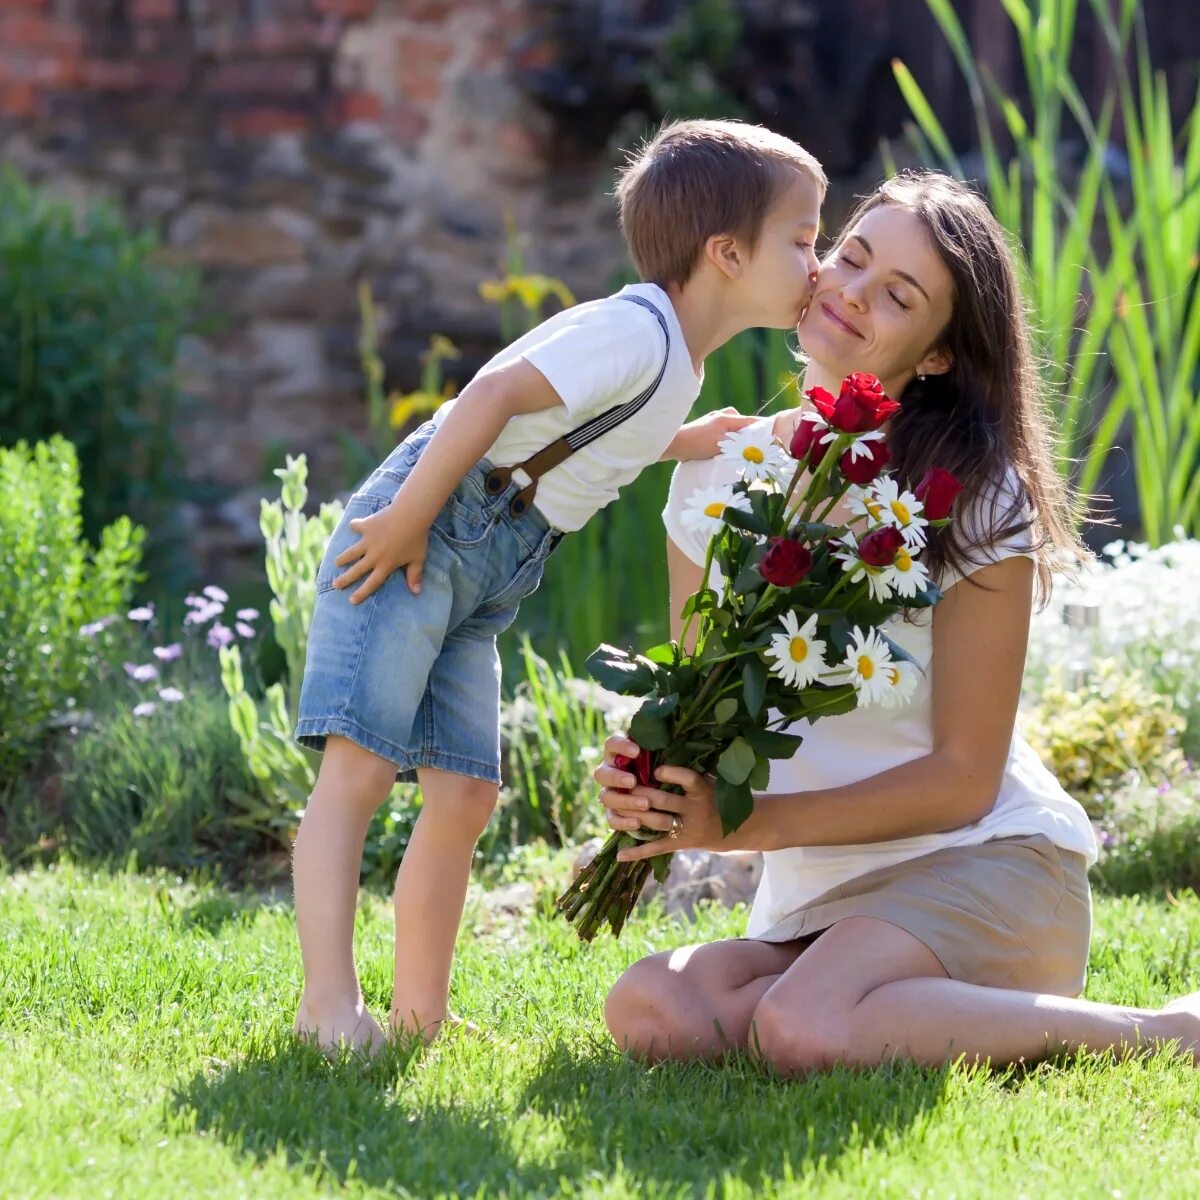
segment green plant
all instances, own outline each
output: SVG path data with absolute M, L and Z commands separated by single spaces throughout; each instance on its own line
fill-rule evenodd
M 1030 99 L 1029 117 L 979 69 L 949 0 L 927 0 L 969 85 L 991 202 L 999 219 L 1027 251 L 1026 292 L 1040 328 L 1040 351 L 1055 409 L 1061 468 L 1076 466 L 1080 490 L 1091 492 L 1125 423 L 1132 425 L 1134 475 L 1145 536 L 1155 546 L 1170 538 L 1174 526 L 1200 530 L 1200 304 L 1194 279 L 1200 259 L 1200 92 L 1187 119 L 1177 153 L 1164 74 L 1151 69 L 1138 0 L 1122 0 L 1114 17 L 1109 0 L 1089 0 L 1106 38 L 1117 81 L 1093 117 L 1070 77 L 1077 0 L 1003 0 L 1020 45 Z M 939 160 L 962 179 L 965 171 L 909 69 L 897 61 L 894 73 L 917 124 L 914 139 L 926 160 Z M 1131 200 L 1122 206 L 1112 182 L 1110 135 L 1117 110 L 1128 152 Z M 1067 116 L 1074 119 L 1087 148 L 1079 169 L 1064 166 L 1063 142 Z M 991 125 L 989 97 L 999 111 L 1017 152 L 1003 163 Z M 1131 38 L 1136 44 L 1136 73 L 1127 68 Z
M 599 759 L 612 723 L 604 707 L 631 715 L 634 707 L 614 696 L 604 696 L 594 684 L 576 677 L 566 653 L 560 651 L 558 670 L 534 652 L 528 638 L 523 638 L 520 646 L 523 675 L 510 702 L 504 706 L 502 732 L 506 747 L 506 784 L 495 829 L 509 847 L 542 839 L 558 844 L 572 844 L 600 831 L 600 812 L 595 802 L 596 788 L 590 772 Z
M 268 687 L 262 700 L 257 702 L 247 689 L 240 650 L 235 644 L 220 649 L 222 683 L 229 698 L 228 713 L 251 776 L 257 781 L 260 800 L 256 820 L 286 844 L 315 782 L 317 756 L 293 740 L 309 629 L 316 597 L 316 577 L 321 558 L 343 509 L 338 502 L 322 504 L 317 516 L 305 516 L 307 466 L 305 457 L 288 456 L 286 466 L 274 473 L 282 480 L 279 501 L 262 501 L 260 522 L 266 543 L 266 571 L 273 597 L 269 607 L 275 638 L 284 654 L 286 677 Z
M 80 702 L 98 658 L 97 645 L 88 635 L 94 625 L 126 607 L 137 579 L 144 531 L 122 516 L 102 530 L 95 549 L 84 539 L 78 459 L 71 444 L 59 435 L 31 448 L 22 442 L 0 453 L 0 779 L 28 764 L 42 743 L 49 720 Z
M 184 701 L 160 705 L 147 712 L 111 695 L 109 708 L 95 714 L 95 727 L 82 731 L 68 755 L 63 788 L 64 848 L 77 860 L 185 870 L 219 867 L 230 873 L 243 874 L 249 857 L 262 849 L 262 832 L 253 815 L 253 781 L 248 775 L 229 716 L 224 694 L 210 685 L 189 687 Z
M 133 232 L 113 205 L 92 201 L 81 211 L 7 170 L 0 174 L 0 444 L 36 440 L 67 431 L 78 452 L 83 490 L 82 513 L 84 534 L 95 539 L 102 526 L 127 513 L 156 531 L 180 488 L 180 453 L 173 434 L 179 393 L 174 368 L 181 338 L 192 327 L 198 277 L 194 269 L 164 265 L 154 232 Z
M 388 800 L 375 814 L 368 829 L 362 858 L 361 877 L 364 883 L 389 888 L 394 884 L 396 873 L 411 838 L 420 810 L 419 792 L 414 784 L 399 784 L 393 790 Z
M 1103 813 L 1103 793 L 1131 773 L 1157 781 L 1170 777 L 1184 765 L 1178 741 L 1186 723 L 1169 700 L 1154 690 L 1139 673 L 1106 659 L 1097 664 L 1082 691 L 1064 686 L 1060 673 L 1052 672 L 1035 704 L 1020 715 L 1024 735 L 1059 781 L 1082 801 L 1091 816 Z

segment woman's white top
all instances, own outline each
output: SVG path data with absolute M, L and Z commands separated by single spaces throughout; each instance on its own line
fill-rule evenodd
M 747 936 L 760 935 L 789 913 L 831 889 L 861 875 L 950 846 L 971 845 L 1002 837 L 1042 834 L 1062 849 L 1083 854 L 1090 866 L 1098 857 L 1095 835 L 1087 815 L 1015 730 L 995 806 L 979 821 L 950 831 L 876 843 L 789 848 L 765 853 L 763 877 L 749 919 Z M 772 761 L 768 791 L 776 794 L 815 791 L 851 784 L 932 752 L 932 610 L 920 610 L 912 623 L 895 616 L 886 624 L 887 635 L 911 654 L 923 673 L 909 705 L 898 708 L 866 707 L 838 716 L 798 723 L 789 731 L 804 735 L 804 744 L 792 759 Z M 737 463 L 715 458 L 682 463 L 676 468 L 663 518 L 670 538 L 697 565 L 704 566 L 707 547 L 706 535 L 686 527 L 681 519 L 688 499 L 697 488 L 737 482 Z M 1004 524 L 1017 479 L 1011 471 L 996 505 L 988 497 L 955 514 L 970 539 L 985 547 L 973 556 L 982 560 L 974 570 L 1012 556 L 1033 557 L 1028 533 L 988 544 L 986 519 Z M 937 581 L 944 593 L 963 576 L 951 571 Z M 721 578 L 714 576 L 709 585 L 720 589 Z

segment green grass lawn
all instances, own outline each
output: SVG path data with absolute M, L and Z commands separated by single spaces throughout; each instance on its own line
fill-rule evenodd
M 709 911 L 696 931 L 642 915 L 620 939 L 582 948 L 564 925 L 539 912 L 522 921 L 472 908 L 455 977 L 455 1008 L 496 1031 L 495 1043 L 458 1039 L 407 1063 L 397 1051 L 372 1064 L 331 1064 L 287 1038 L 300 978 L 290 905 L 234 897 L 219 889 L 61 868 L 0 878 L 0 1196 L 124 1198 L 353 1195 L 988 1197 L 1195 1197 L 1200 1195 L 1200 1072 L 1163 1059 L 1118 1065 L 1087 1059 L 1013 1072 L 888 1070 L 784 1084 L 744 1061 L 724 1069 L 665 1067 L 647 1070 L 620 1057 L 605 1040 L 599 1012 L 605 989 L 623 965 L 651 949 L 740 931 L 743 915 Z M 1200 900 L 1190 893 L 1178 900 L 1101 899 L 1088 996 L 1102 1000 L 1153 1003 L 1196 983 L 1200 968 Z M 373 899 L 361 913 L 360 954 L 370 1002 L 385 1012 L 390 979 L 390 908 Z

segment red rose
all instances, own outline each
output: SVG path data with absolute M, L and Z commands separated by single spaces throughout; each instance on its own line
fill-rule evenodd
M 636 758 L 632 758 L 622 755 L 614 755 L 613 764 L 617 769 L 631 772 L 635 777 L 638 784 L 644 786 L 655 786 L 654 773 L 655 766 L 653 752 L 642 748 Z
M 849 449 L 841 457 L 839 464 L 843 475 L 851 483 L 864 486 L 873 481 L 890 462 L 890 453 L 885 441 L 880 440 L 865 443 L 864 448 L 867 454 L 854 459 Z
M 817 386 L 807 390 L 805 394 L 820 414 L 827 422 L 831 419 L 836 403 L 836 398 L 825 388 Z
M 963 485 L 953 474 L 938 467 L 932 467 L 927 472 L 914 491 L 915 498 L 923 504 L 925 517 L 932 522 L 948 517 L 955 500 L 963 489 Z
M 802 418 L 797 424 L 789 449 L 791 456 L 798 462 L 803 462 L 807 459 L 810 465 L 814 468 L 820 464 L 832 443 L 820 444 L 818 440 L 827 430 L 823 425 Z
M 814 397 L 814 402 L 830 424 L 842 432 L 860 433 L 876 430 L 887 420 L 900 410 L 901 405 L 886 396 L 878 379 L 874 376 L 860 372 L 846 376 L 836 401 L 825 391 L 820 404 Z M 809 396 L 819 389 L 811 389 Z
M 870 533 L 859 543 L 858 552 L 859 559 L 868 566 L 882 568 L 890 566 L 894 563 L 897 553 L 904 544 L 904 537 L 900 530 L 892 526 L 885 526 Z
M 800 582 L 811 571 L 813 564 L 813 555 L 806 545 L 796 540 L 776 537 L 770 539 L 769 547 L 759 566 L 760 573 L 767 582 L 779 587 L 790 587 Z

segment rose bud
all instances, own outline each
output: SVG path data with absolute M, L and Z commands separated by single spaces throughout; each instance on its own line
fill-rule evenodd
M 914 497 L 923 504 L 925 518 L 931 521 L 942 520 L 949 516 L 955 500 L 963 489 L 963 485 L 953 474 L 938 467 L 931 467 L 914 490 Z
M 789 453 L 798 462 L 808 461 L 812 467 L 819 466 L 832 443 L 820 444 L 818 438 L 828 431 L 826 427 L 813 421 L 801 418 L 797 425 L 790 444 Z
M 849 482 L 863 487 L 872 482 L 890 462 L 890 453 L 885 441 L 871 441 L 862 446 L 866 452 L 865 456 L 860 453 L 859 458 L 854 458 L 848 449 L 838 461 L 843 475 Z
M 840 431 L 857 433 L 876 430 L 902 407 L 886 396 L 877 377 L 861 372 L 847 376 L 827 420 Z
M 767 582 L 779 587 L 791 587 L 803 580 L 813 567 L 813 555 L 806 545 L 797 540 L 778 537 L 770 538 L 769 547 L 759 566 L 760 573 Z
M 635 758 L 618 754 L 613 756 L 613 765 L 619 770 L 627 771 L 633 774 L 638 785 L 647 786 L 654 786 L 654 762 L 653 751 L 642 749 Z
M 858 556 L 863 563 L 871 567 L 882 568 L 890 566 L 894 563 L 897 553 L 905 542 L 904 536 L 898 528 L 889 525 L 876 530 L 864 537 L 858 547 Z
M 831 419 L 836 403 L 836 398 L 826 389 L 818 385 L 805 391 L 806 397 L 811 401 L 814 407 L 827 422 Z

